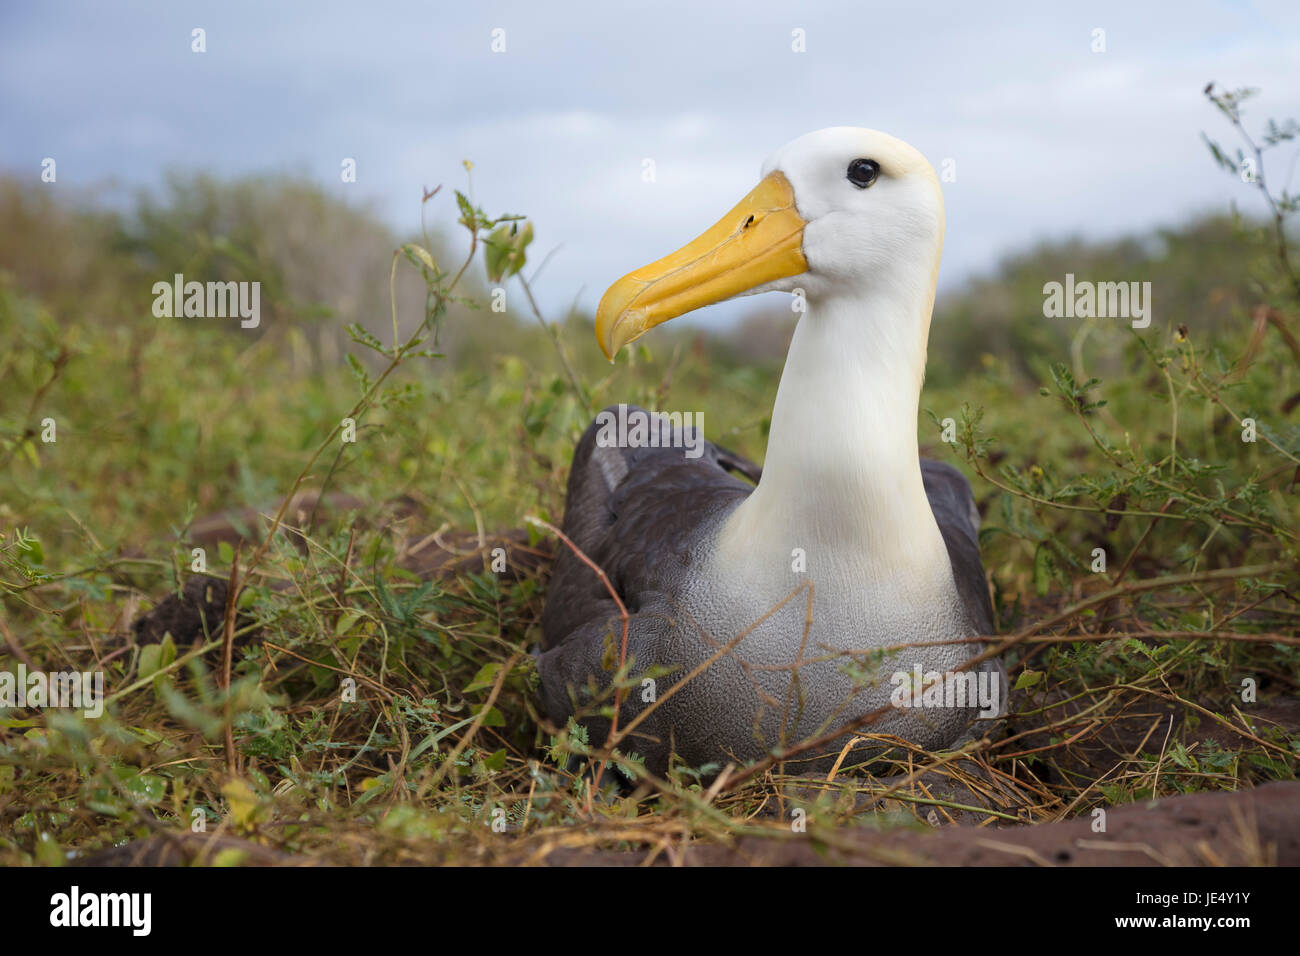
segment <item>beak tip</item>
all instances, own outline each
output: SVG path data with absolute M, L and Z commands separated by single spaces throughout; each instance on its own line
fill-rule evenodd
M 610 364 L 614 364 L 619 351 L 631 341 L 639 337 L 645 330 L 640 321 L 642 317 L 637 313 L 625 310 L 611 317 L 607 314 L 597 318 L 597 338 L 600 349 Z
M 603 335 L 598 333 L 597 338 L 598 345 L 605 358 L 612 364 L 617 351 L 617 347 L 614 342 L 612 333 Z

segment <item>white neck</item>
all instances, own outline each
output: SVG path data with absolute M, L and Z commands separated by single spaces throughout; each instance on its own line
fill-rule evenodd
M 784 560 L 788 567 L 794 547 L 806 551 L 808 574 L 820 582 L 847 582 L 865 575 L 879 586 L 911 581 L 904 589 L 930 591 L 951 581 L 951 568 L 924 490 L 918 458 L 917 418 L 933 294 L 933 271 L 929 268 L 907 280 L 808 301 L 808 310 L 798 323 L 778 391 L 762 478 L 757 488 L 729 517 L 719 536 L 719 556 L 752 567 Z

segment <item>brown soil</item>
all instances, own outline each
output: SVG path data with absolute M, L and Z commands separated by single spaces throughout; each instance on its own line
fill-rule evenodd
M 527 861 L 556 866 L 627 866 L 646 865 L 721 866 L 897 865 L 990 866 L 1115 866 L 1300 865 L 1300 782 L 1276 782 L 1238 793 L 1200 793 L 1112 809 L 1107 816 L 1105 832 L 1093 832 L 1091 817 L 1000 829 L 952 826 L 929 830 L 846 830 L 830 834 L 743 837 L 731 844 L 691 844 L 670 855 L 647 850 L 557 849 L 537 855 L 537 847 L 502 840 L 499 852 L 485 854 L 480 846 L 471 862 L 514 866 Z M 245 840 L 223 835 L 161 834 L 126 846 L 108 849 L 78 862 L 83 866 L 163 866 L 210 862 L 223 850 L 244 850 L 244 865 L 329 865 L 329 857 L 294 857 Z M 413 863 L 470 862 L 461 857 L 445 858 L 446 848 L 430 848 L 428 859 L 409 859 Z

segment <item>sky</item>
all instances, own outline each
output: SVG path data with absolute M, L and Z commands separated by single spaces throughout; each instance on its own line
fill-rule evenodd
M 1244 210 L 1258 211 L 1252 191 L 1212 165 L 1200 133 L 1232 142 L 1227 124 L 1201 95 L 1205 83 L 1262 88 L 1245 117 L 1257 128 L 1268 117 L 1300 116 L 1300 2 L 1257 2 L 917 3 L 661 0 L 643 3 L 435 2 L 40 2 L 5 0 L 0 5 L 0 170 L 32 179 L 33 188 L 92 188 L 108 202 L 128 188 L 158 183 L 166 169 L 202 169 L 226 176 L 275 171 L 310 177 L 345 199 L 370 205 L 402 235 L 418 229 L 422 187 L 445 184 L 427 212 L 431 222 L 455 220 L 451 188 L 465 188 L 464 159 L 473 160 L 473 196 L 489 213 L 524 213 L 535 221 L 534 263 L 551 254 L 535 286 L 545 309 L 563 311 L 573 300 L 591 309 L 617 277 L 680 246 L 710 225 L 756 183 L 764 156 L 802 133 L 832 125 L 872 126 L 908 141 L 956 179 L 943 184 L 948 222 L 940 289 L 994 268 L 1001 257 L 1046 238 L 1110 237 L 1170 224 L 1237 199 Z M 706 309 L 695 321 L 725 325 L 746 310 L 734 302 Z M 40 166 L 46 156 L 57 160 L 58 183 L 41 185 Z M 341 162 L 356 160 L 357 182 L 341 182 Z M 206 53 L 192 51 L 193 29 L 205 31 Z M 1295 171 L 1265 169 L 1279 183 Z

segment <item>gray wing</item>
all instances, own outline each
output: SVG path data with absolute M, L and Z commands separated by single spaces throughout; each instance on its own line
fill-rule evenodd
M 753 486 L 733 476 L 732 471 L 758 478 L 759 470 L 752 462 L 705 441 L 699 458 L 687 458 L 682 448 L 621 448 L 597 446 L 595 421 L 577 444 L 568 484 L 563 531 L 605 573 L 629 612 L 629 654 L 642 668 L 674 666 L 674 649 L 683 626 L 676 613 L 674 596 L 682 592 L 695 540 L 716 516 L 731 509 L 752 492 Z M 621 625 L 618 609 L 602 581 L 561 542 L 548 587 L 538 662 L 544 711 L 558 727 L 589 700 L 584 687 L 606 688 L 616 664 Z M 662 708 L 643 723 L 639 739 L 626 749 L 639 751 L 652 769 L 663 771 L 673 729 L 660 721 Z M 602 740 L 607 725 L 601 718 L 587 718 L 592 740 Z M 624 702 L 630 718 L 631 701 Z
M 705 441 L 699 458 L 687 458 L 682 448 L 622 448 L 597 446 L 595 421 L 577 444 L 569 478 L 563 529 L 574 544 L 603 569 L 630 612 L 634 614 L 644 593 L 659 593 L 684 576 L 692 544 L 709 517 L 736 504 L 754 489 L 732 475 L 732 471 L 758 476 L 759 468 L 745 459 Z M 542 619 L 542 648 L 544 652 L 575 640 L 580 627 L 598 617 L 602 623 L 618 610 L 603 583 L 570 549 L 560 543 Z M 629 405 L 628 413 L 644 411 Z
M 969 483 L 957 469 L 948 464 L 922 458 L 920 462 L 925 490 L 949 555 L 958 592 L 972 624 L 981 635 L 995 634 L 995 617 L 980 556 L 978 541 L 979 515 Z
M 978 545 L 979 516 L 971 487 L 963 475 L 951 465 L 922 458 L 920 462 L 926 493 L 949 555 L 956 586 L 971 625 L 979 635 L 987 636 L 996 634 L 995 614 L 984 573 Z M 978 665 L 978 669 L 996 675 L 1000 685 L 998 719 L 1006 716 L 1009 704 L 1009 684 L 1004 665 L 999 658 L 991 658 Z M 986 733 L 994 733 L 1002 721 L 985 726 L 980 720 L 967 731 L 967 738 Z M 976 649 L 983 651 L 988 644 Z

